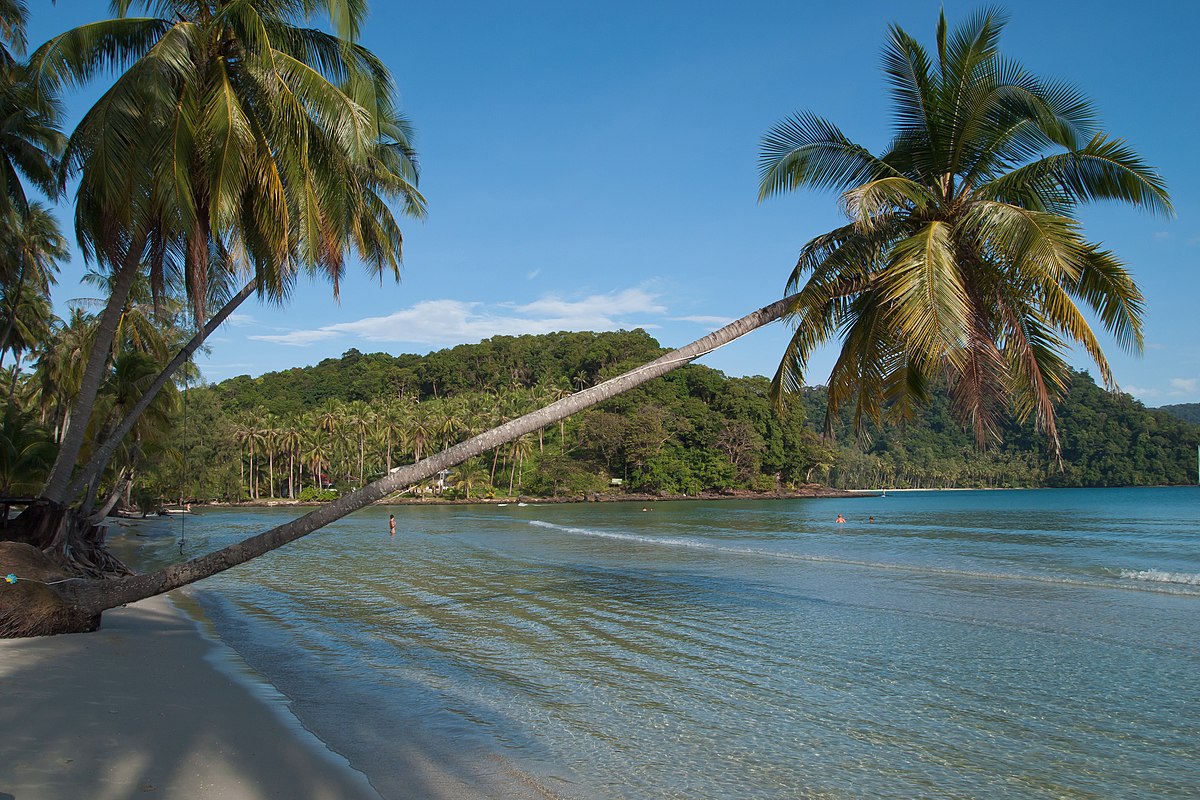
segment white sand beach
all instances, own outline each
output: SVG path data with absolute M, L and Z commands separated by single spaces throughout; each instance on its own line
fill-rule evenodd
M 316 739 L 286 724 L 282 716 L 204 658 L 215 645 L 201 637 L 194 623 L 161 597 L 105 613 L 103 629 L 95 633 L 0 641 L 0 725 L 4 739 L 4 756 L 0 763 L 0 798 L 7 800 L 50 800 L 60 798 L 111 800 L 136 796 L 185 798 L 334 800 L 380 798 L 364 776 L 327 751 Z
M 96 633 L 0 641 L 0 728 L 4 743 L 0 766 L 0 800 L 114 800 L 137 797 L 239 800 L 378 800 L 381 796 L 365 777 L 301 727 L 282 704 L 275 708 L 213 663 L 210 656 L 224 647 L 203 637 L 194 621 L 161 596 L 105 613 L 103 628 Z M 472 800 L 488 794 L 419 753 L 397 752 L 405 774 L 385 789 L 387 795 L 438 800 Z M 544 796 L 527 784 L 528 796 Z

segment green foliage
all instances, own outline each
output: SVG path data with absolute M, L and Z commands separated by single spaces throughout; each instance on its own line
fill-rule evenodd
M 36 492 L 54 460 L 56 448 L 48 431 L 38 425 L 32 414 L 23 412 L 14 403 L 5 403 L 0 421 L 0 495 L 22 494 Z
M 1165 412 L 1186 422 L 1196 425 L 1200 425 L 1200 403 L 1191 403 L 1189 404 L 1177 404 L 1160 406 L 1158 410 Z
M 444 497 L 515 495 L 584 497 L 602 491 L 686 494 L 748 490 L 768 492 L 818 482 L 845 488 L 1130 485 L 1190 482 L 1200 429 L 1100 388 L 1085 373 L 1072 373 L 1068 394 L 1059 406 L 1065 459 L 1061 473 L 1055 466 L 1046 436 L 1009 420 L 1002 425 L 1002 443 L 981 452 L 955 420 L 948 392 L 932 386 L 930 402 L 902 426 L 868 424 L 857 438 L 851 409 L 843 408 L 832 420 L 832 439 L 823 438 L 815 426 L 826 415 L 827 393 L 823 387 L 803 389 L 783 411 L 772 408 L 767 378 L 732 378 L 693 364 L 452 470 L 442 485 L 430 484 L 423 492 Z M 318 498 L 324 486 L 348 489 L 549 402 L 570 386 L 589 383 L 658 355 L 662 348 L 642 331 L 603 334 L 560 333 L 541 336 L 501 337 L 424 356 L 350 352 L 312 367 L 234 379 L 190 393 L 191 435 L 181 437 L 193 496 Z
M 850 140 L 836 125 L 805 110 L 776 125 L 764 137 L 760 154 L 760 199 L 803 188 L 836 191 L 849 222 L 807 242 L 787 283 L 794 332 L 775 377 L 776 393 L 802 392 L 811 354 L 822 345 L 839 340 L 841 350 L 827 382 L 830 423 L 841 407 L 849 407 L 857 430 L 886 418 L 906 420 L 928 399 L 930 385 L 943 380 L 955 418 L 972 427 L 981 448 L 996 438 L 1007 411 L 1043 430 L 1057 456 L 1061 444 L 1055 416 L 1072 380 L 1066 354 L 1073 345 L 1091 358 L 1107 386 L 1115 382 L 1092 328 L 1100 325 L 1124 348 L 1137 352 L 1142 348 L 1144 302 L 1131 274 L 1113 253 L 1085 237 L 1075 212 L 1083 203 L 1113 199 L 1156 212 L 1172 213 L 1164 180 L 1125 143 L 1097 129 L 1099 115 L 1085 96 L 1069 85 L 1037 77 L 999 50 L 1006 14 L 993 8 L 977 12 L 949 31 L 944 13 L 938 19 L 936 49 L 929 51 L 900 27 L 892 25 L 881 63 L 891 89 L 893 136 L 877 155 Z
M 318 490 L 313 487 L 307 487 L 300 492 L 297 499 L 303 502 L 330 502 L 336 500 L 339 496 L 337 491 L 330 489 Z

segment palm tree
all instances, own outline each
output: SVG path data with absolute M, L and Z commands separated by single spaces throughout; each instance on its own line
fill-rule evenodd
M 48 592 L 39 592 L 40 601 L 52 604 L 52 615 L 30 615 L 26 596 L 10 590 L 0 595 L 0 637 L 26 636 L 96 630 L 102 611 L 187 585 L 279 548 L 349 514 L 464 461 L 547 426 L 680 367 L 760 327 L 780 318 L 795 299 L 788 297 L 764 307 L 680 349 L 481 434 L 416 463 L 401 468 L 355 492 L 349 493 L 300 517 L 245 540 L 154 573 L 106 579 L 85 578 L 51 585 Z
M 523 482 L 523 465 L 525 460 L 531 455 L 533 448 L 532 443 L 528 435 L 523 435 L 518 437 L 512 441 L 511 451 L 513 460 L 510 471 L 510 477 L 508 490 L 510 497 L 513 493 L 514 479 L 519 466 L 521 470 L 521 479 L 517 482 L 518 490 Z
M 57 174 L 57 157 L 62 151 L 65 140 L 58 127 L 61 114 L 57 94 L 41 90 L 31 82 L 28 67 L 17 62 L 13 55 L 25 54 L 27 10 L 24 2 L 9 0 L 0 4 L 0 215 L 14 214 L 25 215 L 30 209 L 22 181 L 23 177 L 52 199 L 57 197 L 61 188 Z
M 329 464 L 325 439 L 326 435 L 320 430 L 306 425 L 304 432 L 304 437 L 301 447 L 301 462 L 308 465 L 314 485 L 318 491 L 324 488 L 323 471 Z
M 38 488 L 35 484 L 52 463 L 55 446 L 49 435 L 28 412 L 24 412 L 13 403 L 6 403 L 0 416 L 0 496 L 9 496 L 14 492 L 32 492 Z M 3 508 L 3 519 L 7 519 L 9 509 L 6 504 Z
M 345 414 L 341 405 L 336 401 L 331 399 L 324 403 L 316 418 L 317 430 L 327 435 L 321 440 L 329 446 L 329 454 L 321 460 L 327 465 L 335 478 L 341 476 L 337 467 L 337 461 L 344 444 L 343 430 L 345 422 Z
M 487 468 L 480 462 L 478 457 L 474 457 L 463 462 L 456 470 L 454 474 L 455 487 L 463 489 L 465 499 L 469 500 L 473 489 L 486 483 L 488 476 Z
M 413 453 L 414 462 L 420 461 L 427 443 L 437 431 L 437 425 L 431 403 L 427 402 L 414 404 L 409 420 L 409 435 Z
M 23 212 L 14 210 L 3 216 L 3 225 L 0 231 L 0 244 L 3 248 L 0 272 L 6 318 L 0 337 L 0 365 L 21 317 L 20 304 L 47 295 L 58 271 L 58 263 L 69 257 L 68 247 L 55 219 L 46 206 L 39 202 L 33 202 Z M 24 347 L 29 348 L 32 342 L 26 338 Z
M 274 473 L 274 458 L 279 442 L 281 432 L 278 425 L 279 421 L 274 415 L 268 414 L 264 419 L 264 427 L 261 432 L 263 446 L 268 456 L 268 498 L 276 498 L 276 489 Z
M 249 469 L 247 475 L 248 482 L 247 487 L 248 497 L 252 500 L 258 499 L 258 491 L 256 457 L 258 446 L 264 443 L 264 432 L 252 419 L 247 419 L 240 422 L 235 431 L 235 436 L 239 443 L 247 447 L 249 460 Z
M 364 485 L 365 460 L 365 446 L 367 436 L 371 429 L 373 421 L 370 406 L 365 402 L 360 400 L 351 402 L 345 411 L 344 423 L 347 429 L 354 433 L 358 443 L 358 486 Z
M 85 440 L 91 442 L 102 438 L 104 430 L 116 424 L 130 406 L 134 404 L 161 369 L 161 365 L 152 355 L 134 348 L 127 348 L 118 354 L 97 400 L 97 406 L 90 423 L 91 430 Z M 140 416 L 137 424 L 127 440 L 122 459 L 117 462 L 118 472 L 127 482 L 132 482 L 148 451 L 152 450 L 160 454 L 172 449 L 170 440 L 179 406 L 179 395 L 172 385 L 169 390 L 158 394 L 146 413 Z M 80 512 L 86 516 L 93 516 L 96 493 L 104 473 L 99 473 L 89 484 L 86 498 Z M 116 498 L 116 486 L 122 482 L 118 477 L 112 477 L 113 494 L 101 506 L 103 510 L 96 522 L 101 521 Z
M 0 312 L 0 325 L 4 330 L 5 349 L 0 350 L 0 365 L 3 364 L 5 354 L 10 351 L 15 355 L 15 362 L 13 366 L 14 378 L 20 371 L 22 358 L 26 352 L 33 350 L 52 336 L 55 321 L 48 294 L 40 292 L 32 286 L 24 285 L 5 292 Z M 13 388 L 10 384 L 10 397 Z
M 80 309 L 74 309 L 66 321 L 53 325 L 50 337 L 44 341 L 39 349 L 35 374 L 40 385 L 40 396 L 42 421 L 50 425 L 54 433 L 55 442 L 60 441 L 67 425 L 71 400 L 77 395 L 82 378 L 83 366 L 94 340 L 94 321 Z
M 806 243 L 786 289 L 799 292 L 787 312 L 795 330 L 774 380 L 775 397 L 801 389 L 812 350 L 839 335 L 842 348 L 829 380 L 828 425 L 842 404 L 853 400 L 856 425 L 887 411 L 904 417 L 935 380 L 947 380 L 958 419 L 973 428 L 980 445 L 996 437 L 999 416 L 1007 406 L 1023 421 L 1032 416 L 1060 452 L 1053 407 L 1066 391 L 1069 370 L 1064 355 L 1071 341 L 1083 347 L 1111 386 L 1112 373 L 1083 310 L 1091 311 L 1122 348 L 1141 351 L 1143 299 L 1126 267 L 1110 252 L 1086 239 L 1073 213 L 1081 203 L 1115 199 L 1159 213 L 1172 211 L 1163 180 L 1123 142 L 1098 131 L 1094 106 L 1068 85 L 1040 80 L 997 51 L 1005 16 L 986 9 L 949 33 L 944 16 L 939 17 L 934 58 L 907 33 L 893 25 L 883 56 L 897 121 L 893 140 L 880 156 L 851 141 L 834 124 L 804 111 L 770 129 L 762 144 L 760 199 L 804 187 L 837 189 L 850 222 Z
M 288 459 L 288 499 L 295 499 L 295 486 L 294 477 L 296 473 L 296 459 L 300 452 L 303 439 L 301 424 L 294 417 L 286 421 L 280 431 L 278 442 Z
M 396 186 L 373 176 L 380 168 L 372 158 L 382 137 L 391 143 L 397 116 L 390 110 L 391 76 L 370 52 L 346 39 L 294 24 L 316 8 L 312 2 L 182 0 L 140 3 L 165 15 L 161 18 L 128 18 L 129 0 L 114 3 L 121 17 L 68 31 L 44 44 L 31 60 L 37 81 L 48 88 L 83 82 L 112 67 L 131 64 L 82 120 L 67 145 L 64 161 L 67 172 L 80 176 L 76 210 L 77 231 L 86 254 L 113 274 L 113 291 L 99 324 L 98 350 L 107 349 L 119 310 L 136 274 L 146 265 L 153 286 L 160 287 L 178 270 L 198 324 L 204 325 L 212 266 L 252 263 L 259 291 L 281 298 L 290 287 L 297 265 L 313 265 L 337 282 L 346 247 L 394 246 L 398 232 L 389 212 L 374 203 Z M 43 495 L 54 504 L 63 505 L 81 444 L 69 431 Z M 87 366 L 81 392 L 72 412 L 77 422 L 88 419 L 102 370 L 101 355 L 94 351 Z M 328 11 L 352 30 L 365 12 L 360 2 L 329 0 Z M 362 219 L 368 213 L 383 214 L 380 220 Z M 380 264 L 399 256 L 379 254 Z
M 383 405 L 378 421 L 380 435 L 385 439 L 385 472 L 390 472 L 393 465 L 393 446 L 402 440 L 405 431 L 404 412 L 403 404 L 397 400 L 389 400 Z

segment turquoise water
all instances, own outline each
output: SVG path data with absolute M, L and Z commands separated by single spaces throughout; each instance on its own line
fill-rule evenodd
M 662 503 L 515 507 L 376 507 L 203 584 L 199 594 L 223 639 L 292 699 L 301 720 L 372 779 L 385 797 L 408 796 L 397 777 L 396 742 L 417 742 L 467 773 L 498 756 L 565 798 L 979 797 L 1078 798 L 1196 797 L 1200 783 L 1200 488 L 893 493 L 880 498 Z M 171 556 L 182 524 L 192 556 L 287 520 L 293 511 L 212 509 L 186 519 L 136 523 L 152 560 Z M 396 513 L 399 534 L 387 536 L 389 512 Z

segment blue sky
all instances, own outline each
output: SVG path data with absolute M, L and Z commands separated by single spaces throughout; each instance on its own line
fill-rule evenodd
M 930 46 L 940 2 L 770 3 L 620 2 L 402 3 L 375 1 L 363 41 L 384 59 L 396 76 L 403 106 L 416 128 L 429 220 L 407 222 L 403 281 L 381 286 L 352 265 L 337 305 L 327 285 L 301 282 L 285 309 L 250 301 L 210 339 L 211 352 L 197 361 L 208 381 L 311 364 L 348 350 L 422 353 L 499 334 L 643 327 L 667 346 L 680 346 L 779 297 L 801 244 L 842 221 L 833 194 L 810 192 L 756 202 L 758 141 L 772 123 L 805 108 L 835 121 L 852 138 L 877 151 L 889 138 L 889 106 L 879 58 L 889 22 L 896 22 Z M 1003 4 L 1010 16 L 1003 50 L 1042 76 L 1069 80 L 1096 101 L 1108 132 L 1126 139 L 1167 179 L 1178 216 L 1169 220 L 1119 206 L 1092 206 L 1082 216 L 1087 232 L 1129 263 L 1147 299 L 1146 350 L 1138 358 L 1101 339 L 1121 387 L 1149 405 L 1200 401 L 1200 341 L 1196 324 L 1200 294 L 1200 114 L 1196 103 L 1194 31 L 1200 28 L 1200 8 L 1190 3 L 1022 2 Z M 732 375 L 773 373 L 789 332 L 778 323 L 708 356 L 702 362 Z M 80 0 L 31 0 L 31 44 L 101 15 L 105 4 Z M 78 257 L 61 276 L 56 302 L 93 293 L 76 285 L 84 267 Z M 813 359 L 808 382 L 823 384 L 834 359 L 832 350 Z M 976 3 L 944 3 L 951 24 L 981 6 Z M 69 99 L 75 117 L 86 107 L 90 92 Z

